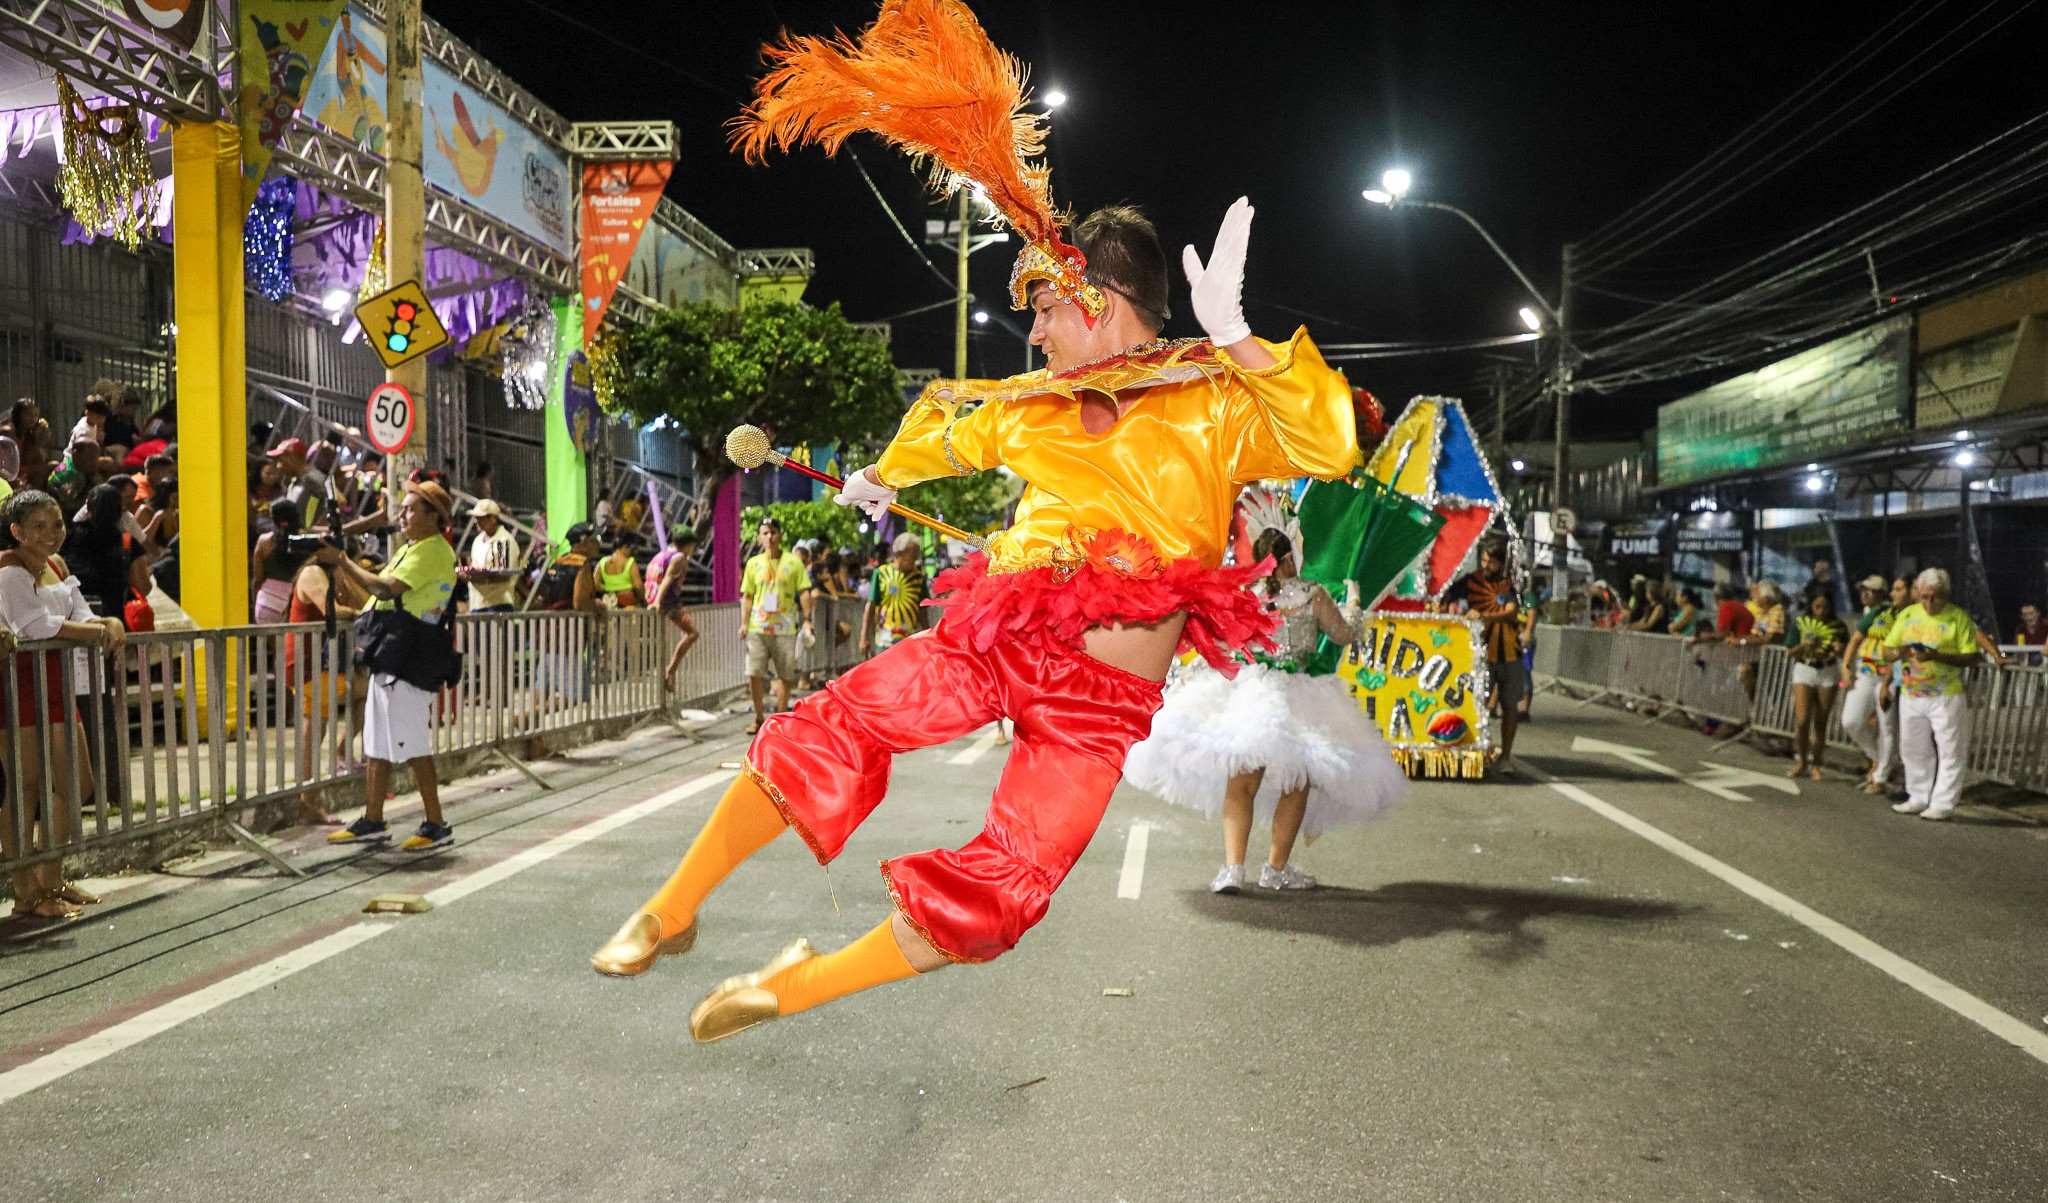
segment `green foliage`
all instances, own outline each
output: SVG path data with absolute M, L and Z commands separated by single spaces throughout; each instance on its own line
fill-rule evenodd
M 975 534 L 985 534 L 1002 526 L 1023 484 L 1016 478 L 996 470 L 962 477 L 943 477 L 908 487 L 898 497 L 899 503 Z
M 765 507 L 747 506 L 742 515 L 742 531 L 747 540 L 752 541 L 763 516 L 772 516 L 781 523 L 785 547 L 807 538 L 818 538 L 832 547 L 862 546 L 865 541 L 857 530 L 862 515 L 854 507 L 838 505 L 829 497 L 803 502 L 775 502 Z
M 620 380 L 612 398 L 612 410 L 641 424 L 665 417 L 684 431 L 684 442 L 698 453 L 700 480 L 715 462 L 718 482 L 732 473 L 721 451 L 726 434 L 735 426 L 748 423 L 767 430 L 774 445 L 852 443 L 886 435 L 901 417 L 903 403 L 888 346 L 847 322 L 836 303 L 822 310 L 798 303 L 760 302 L 737 310 L 710 302 L 685 303 L 662 313 L 652 324 L 626 331 L 619 352 Z

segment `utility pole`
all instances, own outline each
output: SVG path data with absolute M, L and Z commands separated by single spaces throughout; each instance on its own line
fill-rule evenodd
M 424 208 L 422 119 L 421 14 L 420 0 L 391 0 L 386 7 L 387 62 L 386 155 L 384 233 L 387 279 L 392 286 L 408 280 L 424 281 Z M 427 395 L 427 363 L 422 355 L 387 371 L 387 381 L 403 386 L 412 397 L 416 422 L 409 443 L 388 461 L 389 504 L 395 509 L 402 483 L 413 469 L 429 463 L 430 406 Z
M 1566 504 L 1565 491 L 1570 459 L 1570 404 L 1574 351 L 1571 336 L 1571 286 L 1573 247 L 1567 243 L 1562 250 L 1559 299 L 1557 310 L 1558 323 L 1556 357 L 1552 379 L 1555 408 L 1555 442 L 1552 493 L 1552 514 Z M 1568 536 L 1557 532 L 1553 521 L 1553 601 L 1562 602 L 1569 596 Z
M 959 227 L 957 243 L 957 290 L 956 311 L 955 378 L 964 379 L 968 374 L 969 270 L 972 190 L 964 186 L 959 189 Z

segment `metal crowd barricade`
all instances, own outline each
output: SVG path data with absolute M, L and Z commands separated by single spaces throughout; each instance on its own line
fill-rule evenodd
M 0 759 L 6 770 L 0 860 L 9 870 L 112 843 L 214 821 L 245 837 L 235 823 L 249 807 L 362 777 L 361 735 L 368 674 L 352 660 L 353 630 L 313 623 L 134 634 L 114 657 L 56 641 L 34 642 L 0 663 Z M 692 607 L 699 640 L 681 663 L 673 691 L 664 689 L 663 672 L 681 632 L 657 611 L 638 609 L 591 614 L 543 612 L 459 616 L 453 624 L 463 673 L 436 701 L 434 749 L 441 754 L 489 749 L 525 737 L 566 731 L 600 721 L 647 717 L 685 707 L 708 707 L 746 684 L 738 604 Z M 823 679 L 858 661 L 859 600 L 824 601 L 814 616 L 820 636 L 805 665 Z M 854 628 L 844 643 L 832 637 L 840 620 Z
M 1540 626 L 1535 647 L 1535 669 L 1539 683 L 1585 693 L 1584 704 L 1617 697 L 1640 703 L 1664 703 L 1693 717 L 1743 725 L 1747 732 L 1790 738 L 1793 720 L 1792 661 L 1786 648 L 1774 645 L 1735 645 L 1646 632 Z M 1987 780 L 2048 793 L 2048 664 L 2030 663 L 1999 667 L 1982 664 L 1965 672 L 1971 718 L 1968 773 L 1972 780 Z M 1857 748 L 1839 719 L 1847 689 L 1837 689 L 1827 727 L 1827 743 L 1846 750 Z M 1753 697 L 1744 680 L 1754 680 Z

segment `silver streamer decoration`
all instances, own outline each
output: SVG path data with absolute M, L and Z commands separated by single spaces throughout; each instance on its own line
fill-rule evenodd
M 544 408 L 547 402 L 550 382 L 555 373 L 555 355 L 558 330 L 554 307 L 543 301 L 531 301 L 507 322 L 499 340 L 505 396 L 511 406 L 535 410 Z

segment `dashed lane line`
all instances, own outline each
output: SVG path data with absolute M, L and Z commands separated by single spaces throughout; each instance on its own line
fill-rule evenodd
M 1140 899 L 1149 839 L 1150 824 L 1141 820 L 1133 823 L 1128 830 L 1125 855 L 1118 882 L 1117 895 L 1119 899 Z
M 185 994 L 0 1073 L 0 1105 L 169 1030 L 251 992 L 273 984 L 394 929 L 402 920 L 368 918 L 285 952 L 204 987 Z M 440 908 L 732 779 L 733 772 L 714 770 L 646 800 L 581 825 L 505 859 L 439 887 L 425 896 Z
M 1717 878 L 1884 973 L 2043 1062 L 2048 1064 L 2048 1036 L 1826 915 L 1586 791 L 1543 772 L 1525 766 L 1524 770 L 1554 791 Z

